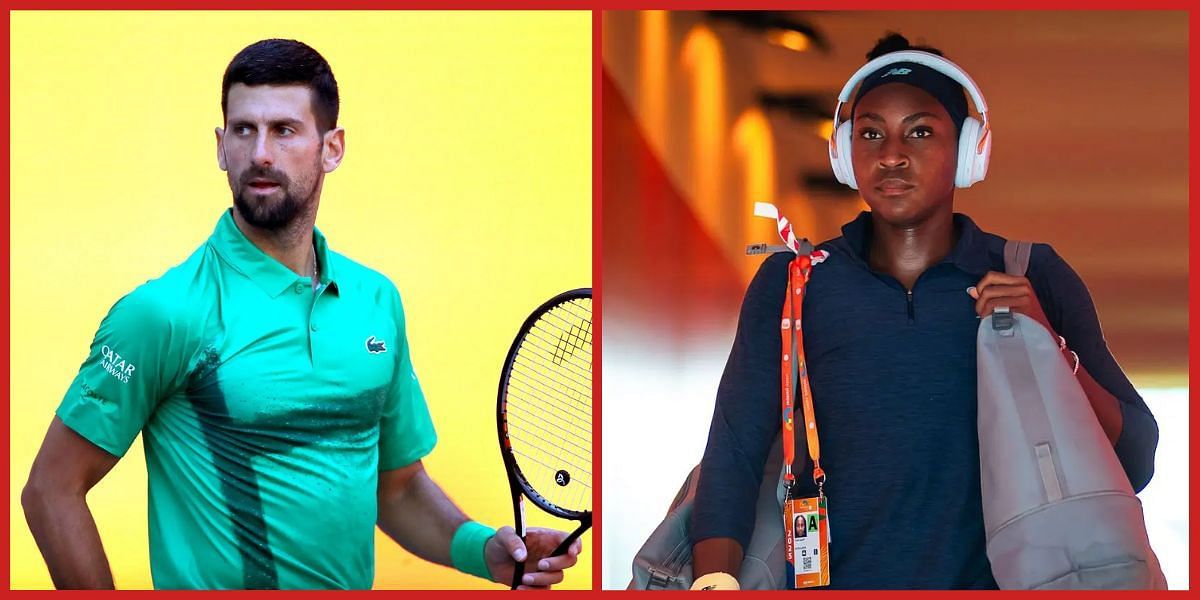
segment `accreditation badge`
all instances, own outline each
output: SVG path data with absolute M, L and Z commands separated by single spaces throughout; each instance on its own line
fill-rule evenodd
M 827 499 L 823 494 L 816 497 L 792 499 L 786 503 L 784 512 L 785 522 L 785 556 L 788 566 L 788 576 L 796 589 L 826 586 L 830 584 L 830 575 L 828 551 L 830 540 L 828 517 Z

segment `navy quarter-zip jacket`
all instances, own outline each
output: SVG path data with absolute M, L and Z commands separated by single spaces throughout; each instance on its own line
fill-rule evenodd
M 969 217 L 956 213 L 953 218 L 959 238 L 949 255 L 925 271 L 908 291 L 894 277 L 871 270 L 866 261 L 871 224 L 869 211 L 842 227 L 842 236 L 817 246 L 831 255 L 812 270 L 803 305 L 803 338 L 829 497 L 831 584 L 833 589 L 927 589 L 996 588 L 986 553 L 981 501 L 977 426 L 976 339 L 979 322 L 968 290 L 989 271 L 1004 271 L 1003 238 L 980 230 Z M 780 432 L 780 323 L 791 252 L 767 257 L 746 292 L 733 345 L 718 391 L 693 512 L 692 541 L 728 536 L 747 546 L 753 529 L 755 503 L 768 451 Z M 1034 244 L 1027 275 L 1051 325 L 1079 355 L 1082 367 L 1119 400 L 1124 427 L 1114 448 L 1135 490 L 1140 491 L 1151 478 L 1159 430 L 1152 414 L 1108 350 L 1090 294 L 1078 274 L 1047 244 Z M 797 432 L 795 469 L 799 494 L 815 494 L 804 434 Z

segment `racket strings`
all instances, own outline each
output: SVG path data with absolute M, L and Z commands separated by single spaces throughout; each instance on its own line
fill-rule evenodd
M 577 444 L 584 444 L 590 442 L 585 436 L 581 435 L 576 431 L 570 429 L 574 424 L 568 420 L 564 419 L 559 413 L 544 413 L 540 414 L 523 405 L 511 405 L 510 408 L 517 411 L 511 414 L 525 421 L 536 422 L 535 424 L 544 428 L 549 428 L 553 427 L 565 430 L 566 434 L 572 438 L 570 441 Z M 545 406 L 544 403 L 539 402 L 538 404 Z
M 518 420 L 509 419 L 510 430 L 529 434 L 534 442 L 530 444 L 547 453 L 551 453 L 556 450 L 578 460 L 579 462 L 568 461 L 576 470 L 585 471 L 590 458 L 583 455 L 577 451 L 579 443 L 563 439 L 549 438 L 542 436 L 538 429 L 544 430 L 545 422 L 526 416 L 521 412 L 517 413 L 510 413 L 511 416 L 519 416 Z
M 590 422 L 586 413 L 576 410 L 567 410 L 572 406 L 555 400 L 535 390 L 539 383 L 529 381 L 526 376 L 515 369 L 510 375 L 507 407 L 510 424 L 520 425 L 521 432 L 528 434 L 521 439 L 546 451 L 552 446 L 572 456 L 580 459 L 581 463 L 573 465 L 578 469 L 587 468 L 591 459 L 581 451 L 591 447 Z M 547 432 L 554 434 L 548 437 Z
M 510 422 L 516 424 L 526 435 L 521 439 L 543 451 L 560 450 L 563 454 L 580 459 L 575 468 L 586 467 L 590 461 L 586 451 L 590 446 L 590 422 L 579 410 L 564 411 L 561 402 L 556 402 L 526 387 L 521 375 L 514 374 L 510 380 L 509 405 Z
M 541 350 L 551 354 L 550 366 L 558 368 L 560 367 L 572 371 L 581 380 L 590 384 L 591 380 L 590 372 L 571 362 L 563 362 L 563 342 L 546 338 L 547 333 L 543 331 L 538 331 L 535 327 L 528 335 L 524 342 L 536 345 Z M 590 370 L 591 354 L 580 352 L 580 356 L 585 360 Z M 544 367 L 544 363 L 529 361 L 536 367 Z M 522 357 L 528 360 L 530 357 Z M 519 354 L 517 358 L 522 358 Z
M 591 410 L 590 399 L 585 391 L 573 385 L 567 384 L 558 384 L 555 379 L 555 375 L 536 369 L 532 366 L 514 364 L 514 369 L 523 367 L 525 370 L 517 375 L 514 379 L 520 384 L 527 386 L 531 393 L 541 398 L 553 399 L 552 403 L 557 407 L 559 411 L 578 419 L 588 420 Z M 549 387 L 556 387 L 552 391 Z
M 584 352 L 591 359 L 591 322 L 589 318 L 570 311 L 569 315 L 577 322 L 571 322 L 563 319 L 561 315 L 547 314 L 547 318 L 555 320 L 560 326 L 565 327 L 565 331 L 561 331 L 559 342 L 570 344 L 573 350 Z
M 578 402 L 564 403 L 561 398 L 552 397 L 540 391 L 545 379 L 525 373 L 514 373 L 510 376 L 509 385 L 522 393 L 529 395 L 529 400 L 537 400 L 544 403 L 544 408 L 553 412 L 567 421 L 576 421 L 587 418 L 590 413 L 590 404 L 582 399 Z
M 528 486 L 550 504 L 569 511 L 585 511 L 591 508 L 591 380 L 592 339 L 591 298 L 573 300 L 559 304 L 540 316 L 525 335 L 512 361 L 506 393 L 506 419 L 510 444 Z

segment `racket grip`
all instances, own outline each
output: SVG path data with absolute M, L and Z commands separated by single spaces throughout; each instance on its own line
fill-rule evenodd
M 573 542 L 581 536 L 584 531 L 584 528 L 578 528 L 560 543 L 551 554 L 550 556 L 559 556 L 565 554 Z
M 510 468 L 509 475 L 509 479 L 510 489 L 514 499 L 514 508 L 515 532 L 520 538 L 524 546 L 526 539 L 526 524 L 523 492 L 519 487 Z M 516 561 L 514 568 L 514 574 L 510 589 L 515 590 L 520 584 L 525 571 L 525 561 Z M 526 560 L 528 560 L 528 549 L 526 545 Z
M 524 561 L 518 561 L 515 563 L 513 580 L 510 589 L 515 590 L 521 582 L 525 569 L 525 565 Z
M 559 556 L 565 554 L 568 550 L 570 546 L 586 529 L 580 528 L 573 532 L 558 545 L 549 556 Z M 514 570 L 514 576 L 511 588 L 515 590 L 520 583 L 525 570 L 525 565 L 523 561 L 516 563 Z

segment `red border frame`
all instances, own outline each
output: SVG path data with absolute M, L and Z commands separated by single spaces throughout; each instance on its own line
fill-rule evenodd
M 4 459 L 2 468 L 6 481 L 10 478 L 11 444 L 10 406 L 12 401 L 10 379 L 10 317 L 11 313 L 10 296 L 11 277 L 10 224 L 10 205 L 9 201 L 11 158 L 3 168 L 4 178 L 5 198 L 0 237 L 0 309 L 3 313 L 0 317 L 0 334 L 4 338 L 0 348 L 0 394 L 6 401 L 3 410 L 3 432 L 7 434 L 3 451 Z M 3 44 L 5 56 L 2 67 L 6 90 L 3 115 L 4 131 L 10 131 L 11 64 L 8 55 L 10 48 L 10 11 L 4 10 Z M 4 561 L 0 568 L 0 576 L 6 588 L 10 587 L 11 545 L 10 522 L 5 519 L 2 530 L 5 542 L 3 551 Z M 4 142 L 9 157 L 11 157 L 11 134 Z M 10 488 L 9 498 L 13 494 Z
M 592 10 L 593 60 L 593 285 L 596 303 L 594 340 L 599 349 L 594 369 L 595 381 L 602 381 L 602 305 L 602 194 L 601 135 L 602 9 L 666 8 L 695 10 L 729 8 L 747 9 L 751 7 L 713 1 L 641 3 L 613 0 L 557 2 L 550 0 L 521 0 L 509 2 L 461 2 L 451 7 L 435 2 L 389 2 L 377 0 L 347 0 L 335 9 L 535 9 Z M 257 9 L 330 9 L 328 0 L 253 0 L 253 7 L 241 0 L 170 0 L 163 2 L 148 0 L 67 0 L 60 2 L 18 0 L 4 4 L 4 54 L 9 52 L 10 10 L 57 9 L 217 9 L 234 10 Z M 0 335 L 4 336 L 0 349 L 0 380 L 5 398 L 11 403 L 10 356 L 11 215 L 6 193 L 0 236 L 0 311 Z M 593 570 L 593 591 L 584 593 L 596 593 L 602 586 L 602 564 L 601 485 L 594 491 Z M 1110 9 L 1119 7 L 1109 3 L 1062 2 L 1048 3 L 1025 0 L 1007 4 L 1004 9 Z M 847 10 L 847 3 L 823 2 L 802 3 L 771 1 L 753 3 L 755 9 Z M 945 0 L 906 1 L 903 10 L 982 10 L 999 8 L 990 6 L 965 6 Z M 601 448 L 602 387 L 594 390 L 594 456 L 596 473 L 602 473 Z M 1197 51 L 1190 44 L 1190 34 L 1200 23 L 1196 14 L 1189 12 L 1189 73 L 1191 98 L 1197 97 L 1195 70 Z M 1189 255 L 1191 263 L 1200 262 L 1200 247 L 1194 239 L 1196 216 L 1189 206 Z M 1147 3 L 1135 7 L 1140 10 L 1158 9 L 1189 10 L 1190 3 L 1176 0 Z M 6 590 L 10 583 L 10 543 L 5 542 L 0 577 Z M 897 10 L 896 2 L 854 2 L 854 9 Z M 1189 330 L 1189 372 L 1195 371 L 1200 345 Z M 1189 303 L 1191 322 L 1200 318 L 1200 303 L 1192 299 Z M 10 468 L 10 445 L 5 443 L 2 471 L 8 476 Z M 1190 489 L 1193 502 L 1197 495 L 1196 468 L 1193 460 Z M 9 61 L 5 60 L 2 69 L 7 91 L 11 89 Z M 3 121 L 7 132 L 10 121 L 9 98 L 5 95 Z M 1196 299 L 1200 287 L 1189 274 L 1189 294 Z M 1200 146 L 1194 135 L 1190 141 L 1190 157 L 1195 157 Z M 4 432 L 10 431 L 10 412 L 6 406 L 3 415 Z M 1194 519 L 1190 523 L 1191 539 L 1195 540 L 1200 529 Z M 1 529 L 6 540 L 13 524 L 6 519 Z M 1197 559 L 1192 555 L 1190 579 L 1195 582 Z M 4 167 L 4 182 L 8 189 L 11 162 Z M 1189 112 L 1190 122 L 1196 122 L 1198 113 L 1193 103 Z M 1189 174 L 1195 176 L 1194 161 L 1189 161 Z M 1192 415 L 1190 426 L 1195 429 L 1197 417 Z M 1189 440 L 1189 455 L 1195 454 Z M 1123 118 L 1139 118 L 1135 113 Z
M 1191 134 L 1189 148 L 1189 206 L 1188 212 L 1189 234 L 1189 273 L 1188 277 L 1189 299 L 1189 392 L 1188 397 L 1190 406 L 1193 396 L 1190 390 L 1190 375 L 1196 373 L 1200 348 L 1196 334 L 1190 330 L 1190 323 L 1196 323 L 1200 313 L 1197 293 L 1200 289 L 1196 279 L 1190 276 L 1190 265 L 1200 263 L 1200 246 L 1197 242 L 1197 212 L 1191 209 L 1191 196 L 1190 181 L 1195 181 L 1197 171 L 1195 158 L 1200 147 L 1195 136 Z M 1199 529 L 1195 518 L 1195 510 L 1198 486 L 1197 484 L 1196 447 L 1190 434 L 1197 429 L 1198 417 L 1194 411 L 1190 411 L 1188 456 L 1190 460 L 1189 505 L 1189 585 L 1196 586 L 1197 558 L 1193 550 Z M 1200 13 L 1189 12 L 1189 124 L 1197 122 L 1198 111 L 1196 101 L 1198 88 L 1196 75 L 1197 47 L 1191 44 L 1192 34 L 1200 24 Z
M 602 239 L 602 209 L 601 202 L 603 182 L 602 175 L 602 83 L 603 63 L 601 50 L 602 28 L 602 12 L 595 9 L 592 13 L 592 154 L 592 194 L 593 214 L 592 218 L 593 276 L 593 339 L 595 348 L 593 354 L 593 458 L 594 482 L 602 482 L 602 382 L 602 364 L 603 360 Z M 603 578 L 602 549 L 602 483 L 593 488 L 592 585 L 593 591 L 601 590 Z

